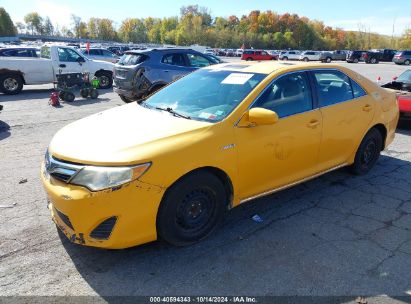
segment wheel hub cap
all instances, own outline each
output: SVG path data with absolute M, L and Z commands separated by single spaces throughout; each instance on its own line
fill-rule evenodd
M 17 89 L 18 87 L 18 83 L 16 79 L 12 78 L 6 78 L 3 83 L 4 88 L 10 91 L 13 91 Z

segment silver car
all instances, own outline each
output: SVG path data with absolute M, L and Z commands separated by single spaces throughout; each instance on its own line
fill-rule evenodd
M 120 57 L 106 49 L 100 48 L 90 48 L 88 52 L 86 49 L 81 49 L 81 51 L 87 58 L 95 60 L 100 60 L 109 62 L 113 63 L 117 63 Z

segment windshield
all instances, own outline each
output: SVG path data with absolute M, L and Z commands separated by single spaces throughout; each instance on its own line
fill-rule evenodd
M 407 70 L 401 74 L 396 80 L 398 82 L 407 83 L 411 83 L 411 70 Z
M 214 70 L 205 69 L 194 72 L 171 84 L 150 97 L 146 100 L 145 104 L 154 108 L 161 108 L 165 109 L 169 108 L 192 119 L 213 122 L 220 121 L 232 112 L 262 79 L 267 76 L 263 74 L 241 73 L 232 71 Z

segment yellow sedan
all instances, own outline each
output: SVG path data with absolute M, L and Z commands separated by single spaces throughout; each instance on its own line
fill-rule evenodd
M 395 95 L 349 69 L 336 65 L 265 62 L 222 64 L 199 70 L 171 84 L 143 101 L 114 108 L 71 123 L 59 131 L 51 141 L 42 166 L 42 180 L 46 191 L 53 220 L 71 241 L 83 245 L 107 248 L 125 248 L 152 241 L 159 238 L 178 246 L 187 245 L 201 240 L 214 231 L 228 210 L 250 200 L 300 183 L 346 165 L 356 175 L 366 174 L 376 163 L 382 150 L 393 141 L 399 113 Z

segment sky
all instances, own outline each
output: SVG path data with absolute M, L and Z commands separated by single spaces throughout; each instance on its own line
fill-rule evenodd
M 0 0 L 0 7 L 4 7 L 14 22 L 22 21 L 27 13 L 35 11 L 44 16 L 49 16 L 52 22 L 61 26 L 71 26 L 70 15 L 74 14 L 87 21 L 90 17 L 109 18 L 114 21 L 116 26 L 120 26 L 122 20 L 132 17 L 141 18 L 152 16 L 160 18 L 179 15 L 180 7 L 186 5 L 197 4 L 208 8 L 211 12 L 212 17 L 220 16 L 225 17 L 232 15 L 240 16 L 254 10 L 272 10 L 280 14 L 288 12 L 293 13 L 313 19 L 322 20 L 327 26 L 340 27 L 346 30 L 358 30 L 360 23 L 366 29 L 380 34 L 391 35 L 394 27 L 394 35 L 398 36 L 403 34 L 405 29 L 411 27 L 411 12 L 409 0 L 398 0 L 394 1 L 380 0 L 313 0 L 309 1 L 287 0 L 246 0 L 191 0 L 153 0 L 149 1 L 135 0 L 100 1 L 86 0 Z

